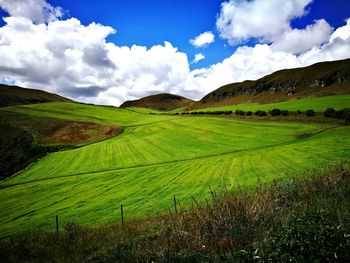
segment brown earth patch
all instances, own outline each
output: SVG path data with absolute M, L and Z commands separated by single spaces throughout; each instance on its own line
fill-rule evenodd
M 99 125 L 94 123 L 86 122 L 74 122 L 70 121 L 65 123 L 50 135 L 45 138 L 45 143 L 50 144 L 75 144 L 93 142 L 102 140 L 119 134 L 123 131 L 122 127 L 117 126 Z

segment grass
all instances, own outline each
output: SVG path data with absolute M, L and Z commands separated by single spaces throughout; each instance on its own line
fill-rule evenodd
M 184 116 L 151 115 L 146 112 L 108 107 L 66 103 L 47 103 L 35 105 L 8 107 L 1 110 L 36 116 L 44 116 L 66 120 L 88 121 L 106 125 L 124 125 L 124 131 L 121 135 L 76 149 L 68 150 L 49 154 L 16 176 L 0 183 L 0 238 L 31 229 L 49 230 L 54 228 L 54 216 L 58 214 L 62 223 L 73 221 L 90 225 L 110 224 L 119 220 L 120 215 L 119 208 L 122 203 L 125 208 L 125 216 L 126 220 L 164 214 L 172 207 L 173 194 L 177 196 L 180 206 L 187 207 L 191 205 L 193 196 L 205 202 L 204 198 L 209 198 L 209 188 L 216 190 L 226 188 L 233 190 L 239 188 L 252 189 L 261 184 L 268 184 L 277 178 L 300 173 L 310 168 L 321 169 L 326 165 L 349 159 L 350 153 L 350 127 L 336 124 L 277 122 L 246 120 L 206 116 L 199 118 Z
M 67 120 L 81 121 L 94 122 L 98 124 L 115 125 L 125 126 L 136 125 L 160 121 L 171 118 L 171 116 L 153 116 L 139 113 L 125 109 L 123 109 L 107 106 L 96 106 L 92 105 L 69 103 L 53 102 L 51 103 L 46 103 L 31 105 L 7 107 L 0 109 L 1 110 L 16 112 L 33 116 L 44 117 L 42 116 L 48 117 Z
M 72 223 L 67 224 L 58 234 L 50 232 L 31 232 L 0 241 L 0 256 L 3 262 L 41 261 L 60 262 L 190 262 L 339 262 L 348 262 L 350 258 L 350 191 L 350 167 L 346 164 L 325 169 L 321 171 L 298 175 L 281 180 L 275 180 L 270 186 L 262 186 L 249 192 L 238 189 L 234 192 L 218 191 L 211 196 L 211 203 L 197 207 L 196 203 L 199 199 L 192 201 L 194 208 L 156 217 L 100 227 L 86 227 Z
M 240 187 L 247 189 L 253 188 L 258 185 L 270 183 L 275 179 L 291 174 L 296 174 L 311 168 L 320 169 L 326 165 L 348 159 L 350 152 L 349 126 L 332 126 L 328 124 L 290 123 L 271 122 L 239 121 L 227 118 L 213 117 L 198 118 L 177 116 L 161 116 L 145 114 L 108 107 L 51 103 L 41 105 L 18 107 L 11 107 L 10 111 L 21 112 L 32 115 L 46 115 L 62 119 L 95 120 L 100 123 L 111 124 L 123 124 L 127 127 L 121 135 L 104 141 L 76 149 L 49 154 L 18 175 L 0 184 L 1 232 L 2 237 L 32 229 L 50 230 L 54 228 L 54 216 L 58 214 L 62 223 L 77 221 L 82 224 L 97 225 L 119 221 L 120 216 L 119 211 L 120 204 L 124 204 L 126 220 L 145 217 L 167 212 L 172 206 L 173 194 L 177 196 L 180 206 L 187 207 L 191 205 L 193 196 L 204 201 L 204 197 L 209 199 L 209 187 L 216 190 L 224 188 L 233 189 Z M 306 133 L 313 134 L 305 138 L 298 135 Z
M 345 108 L 350 106 L 350 94 L 344 95 L 338 95 L 328 96 L 309 98 L 295 99 L 291 99 L 287 101 L 275 103 L 266 104 L 252 103 L 244 103 L 226 106 L 217 107 L 213 108 L 206 108 L 195 110 L 193 111 L 229 111 L 229 110 L 233 111 L 238 110 L 249 111 L 249 110 L 254 112 L 258 110 L 262 110 L 267 111 L 271 110 L 275 108 L 283 110 L 295 111 L 299 110 L 304 111 L 311 109 L 318 112 L 323 112 L 327 108 L 331 107 L 337 110 Z

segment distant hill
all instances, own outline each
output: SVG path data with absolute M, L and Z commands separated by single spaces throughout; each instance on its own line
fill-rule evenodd
M 350 59 L 338 61 L 318 63 L 308 67 L 292 69 L 281 70 L 257 80 L 253 81 L 248 80 L 243 82 L 230 84 L 221 87 L 203 97 L 200 101 L 193 104 L 193 108 L 211 107 L 235 104 L 246 102 L 251 102 L 268 103 L 282 101 L 294 98 L 300 98 L 321 96 L 337 94 L 345 94 L 350 93 Z
M 185 107 L 194 102 L 193 100 L 180 96 L 166 93 L 162 93 L 162 94 L 153 95 L 142 98 L 137 100 L 127 101 L 123 103 L 120 107 L 122 108 L 133 107 L 148 108 L 161 111 L 166 111 L 175 109 L 181 107 Z
M 55 94 L 46 92 L 41 90 L 23 88 L 16 86 L 12 86 L 0 84 L 0 107 L 16 105 L 27 104 L 31 104 L 49 102 L 73 102 L 73 101 Z

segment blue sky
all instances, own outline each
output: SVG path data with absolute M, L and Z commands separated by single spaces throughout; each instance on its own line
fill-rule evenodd
M 204 67 L 218 62 L 231 55 L 237 46 L 227 45 L 228 42 L 217 37 L 215 42 L 206 48 L 194 48 L 188 41 L 203 32 L 208 31 L 212 31 L 217 35 L 218 33 L 215 27 L 216 16 L 220 13 L 220 6 L 223 0 L 150 0 L 146 1 L 138 0 L 64 0 L 53 0 L 49 2 L 56 6 L 61 6 L 68 11 L 68 16 L 77 17 L 85 24 L 96 22 L 111 26 L 117 30 L 117 34 L 112 35 L 107 39 L 117 44 L 130 46 L 134 44 L 150 47 L 168 41 L 180 50 L 187 53 L 191 60 L 196 53 L 203 53 L 207 58 L 192 66 L 195 68 Z M 338 27 L 344 24 L 345 19 L 350 17 L 350 2 L 347 0 L 334 0 L 330 1 L 320 0 L 314 0 L 308 7 L 309 13 L 301 18 L 298 18 L 292 21 L 292 25 L 297 28 L 303 28 L 317 19 L 325 19 L 328 23 L 334 27 Z
M 228 45 L 226 40 L 221 39 L 218 35 L 215 25 L 216 18 L 220 11 L 221 0 L 150 0 L 146 1 L 138 0 L 51 0 L 47 1 L 54 6 L 61 6 L 65 12 L 64 18 L 77 17 L 85 25 L 95 22 L 110 26 L 116 29 L 117 33 L 110 36 L 106 39 L 119 45 L 124 45 L 128 46 L 137 45 L 145 46 L 149 48 L 155 45 L 168 41 L 180 50 L 188 54 L 189 59 L 193 59 L 196 53 L 202 53 L 207 58 L 195 64 L 191 64 L 191 68 L 199 68 L 208 66 L 221 61 L 225 58 L 229 57 L 239 45 Z M 323 18 L 332 26 L 336 28 L 344 24 L 345 19 L 350 17 L 350 4 L 348 0 L 334 0 L 330 1 L 320 0 L 314 0 L 308 7 L 309 13 L 301 18 L 297 18 L 291 21 L 293 27 L 299 28 L 303 28 L 317 19 Z M 188 41 L 204 31 L 212 31 L 216 36 L 216 41 L 205 48 L 195 48 Z M 252 45 L 256 42 L 252 40 L 245 43 L 247 45 Z M 1 10 L 1 16 L 7 15 Z
M 350 11 L 350 2 L 345 0 L 284 0 L 193 0 L 189 1 L 151 0 L 147 1 L 135 0 L 32 0 L 30 5 L 27 0 L 1 0 L 0 5 L 0 16 L 12 18 L 0 22 L 0 39 L 7 39 L 0 48 L 0 81 L 38 88 L 62 94 L 71 98 L 88 102 L 116 105 L 127 99 L 131 99 L 159 92 L 171 92 L 197 99 L 223 84 L 248 79 L 255 79 L 279 69 L 308 65 L 320 61 L 341 59 L 349 57 L 350 40 L 348 36 Z M 190 41 L 205 32 L 211 32 L 216 40 L 201 47 L 195 47 Z M 202 54 L 202 59 L 196 63 L 192 62 L 196 54 Z M 58 25 L 71 33 L 56 32 Z M 98 23 L 97 28 L 91 28 L 91 23 Z M 78 40 L 81 38 L 88 38 L 85 43 Z M 43 32 L 42 24 L 48 26 Z M 28 32 L 20 30 L 24 26 Z M 109 26 L 118 32 L 113 33 Z M 20 42 L 28 43 L 21 47 Z M 13 61 L 16 56 L 22 58 Z M 87 36 L 85 30 L 91 32 Z M 45 73 L 41 70 L 45 65 Z M 71 61 L 72 57 L 78 59 Z

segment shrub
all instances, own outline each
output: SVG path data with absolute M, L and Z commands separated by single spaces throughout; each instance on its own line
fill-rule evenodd
M 265 111 L 259 110 L 255 112 L 255 115 L 258 116 L 266 116 L 267 114 Z
M 334 116 L 336 118 L 350 120 L 350 108 L 346 108 L 341 110 L 335 111 Z
M 236 110 L 235 113 L 236 115 L 240 116 L 244 116 L 245 114 L 245 112 L 240 110 Z
M 308 110 L 305 112 L 306 116 L 311 117 L 311 116 L 315 116 L 316 114 L 314 110 L 310 109 L 311 110 Z
M 279 109 L 274 109 L 270 111 L 271 116 L 276 116 L 281 115 L 281 110 Z
M 327 108 L 324 112 L 324 116 L 327 117 L 333 117 L 335 113 L 335 110 L 332 108 Z
M 297 110 L 297 114 L 301 114 L 303 113 L 299 110 Z
M 246 114 L 247 116 L 251 116 L 252 115 L 252 111 L 247 111 Z
M 282 110 L 281 113 L 283 116 L 288 116 L 289 115 L 289 111 L 287 110 Z
M 322 262 L 334 262 L 349 259 L 350 255 L 350 236 L 346 234 L 346 230 L 340 225 L 335 224 L 328 215 L 321 211 L 322 212 L 307 214 L 301 217 L 292 218 L 287 224 L 283 226 L 281 230 L 273 239 L 267 251 L 269 254 L 267 261 L 278 262 L 317 262 L 321 259 Z

